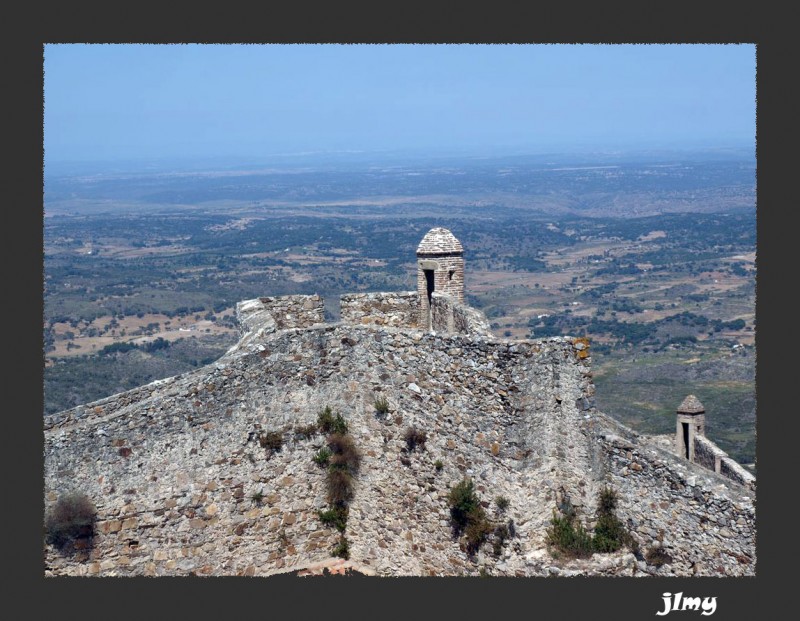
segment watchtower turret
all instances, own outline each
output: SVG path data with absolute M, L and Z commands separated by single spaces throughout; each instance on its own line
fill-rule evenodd
M 688 395 L 680 405 L 677 410 L 675 446 L 677 453 L 693 462 L 695 461 L 695 456 L 694 441 L 695 435 L 700 435 L 705 436 L 705 409 L 701 402 L 693 395 Z
M 463 248 L 460 242 L 448 229 L 438 227 L 432 229 L 424 236 L 417 249 L 418 277 L 418 291 L 420 299 L 421 323 L 430 325 L 430 316 L 431 298 L 434 291 L 451 296 L 463 304 L 464 298 L 464 267 Z

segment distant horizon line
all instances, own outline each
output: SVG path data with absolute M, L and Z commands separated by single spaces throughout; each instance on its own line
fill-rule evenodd
M 516 157 L 579 156 L 611 157 L 664 155 L 675 154 L 724 154 L 745 159 L 756 159 L 756 143 L 748 144 L 735 142 L 675 145 L 656 143 L 636 145 L 567 145 L 535 148 L 531 147 L 433 148 L 412 147 L 388 149 L 321 149 L 259 153 L 188 155 L 138 155 L 91 159 L 80 158 L 70 159 L 49 159 L 44 154 L 43 161 L 46 174 L 48 167 L 62 168 L 91 167 L 103 168 L 125 166 L 164 166 L 169 164 L 187 166 L 215 163 L 243 164 L 249 162 L 255 164 L 269 160 L 283 160 L 286 165 L 293 159 L 307 163 L 325 158 L 328 163 L 338 158 L 344 163 L 350 158 L 362 158 L 366 157 L 387 158 L 423 157 L 427 160 L 451 158 L 472 159 Z M 130 170 L 126 172 L 145 172 Z

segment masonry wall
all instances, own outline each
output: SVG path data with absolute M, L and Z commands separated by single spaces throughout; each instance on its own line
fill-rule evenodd
M 748 488 L 755 493 L 756 483 L 756 477 L 737 462 L 726 455 L 721 460 L 720 474 L 725 477 Z
M 251 299 L 237 307 L 247 332 L 236 346 L 212 365 L 44 418 L 45 500 L 48 507 L 71 488 L 88 494 L 98 506 L 99 528 L 94 548 L 66 557 L 47 545 L 45 559 L 47 575 L 267 575 L 327 561 L 340 533 L 323 525 L 317 512 L 327 507 L 324 472 L 311 459 L 326 441 L 322 435 L 300 433 L 327 404 L 343 414 L 362 457 L 345 533 L 353 562 L 380 575 L 476 575 L 482 570 L 493 575 L 634 575 L 651 573 L 685 575 L 753 575 L 755 562 L 755 513 L 750 490 L 646 443 L 595 409 L 588 339 L 566 337 L 517 341 L 371 325 L 325 325 L 277 330 L 275 314 L 315 317 L 316 301 L 297 297 L 286 306 Z M 674 559 L 659 570 L 625 552 L 574 563 L 555 562 L 545 551 L 546 531 L 557 503 L 568 497 L 583 521 L 592 526 L 598 493 L 608 483 L 620 493 L 618 512 L 644 550 L 658 542 Z M 473 480 L 490 518 L 496 525 L 513 519 L 516 535 L 495 555 L 489 542 L 472 558 L 452 535 L 447 497 L 450 488 L 466 477 Z M 410 451 L 402 438 L 411 425 L 427 433 L 425 449 Z M 263 432 L 278 432 L 284 441 L 280 451 L 267 451 L 257 440 Z M 390 412 L 381 415 L 373 408 L 377 397 L 387 398 Z M 433 296 L 450 306 L 455 327 L 457 305 L 445 296 Z M 504 513 L 493 501 L 500 494 L 510 501 Z M 721 470 L 734 472 L 736 464 L 723 460 Z M 355 309 L 367 298 L 351 298 Z
M 317 324 L 324 323 L 324 302 L 322 297 L 318 295 L 294 295 L 290 296 L 270 297 L 258 298 L 264 309 L 272 315 L 279 329 L 308 327 Z
M 695 462 L 700 465 L 752 490 L 755 490 L 755 476 L 728 456 L 726 452 L 719 447 L 705 436 L 696 435 L 694 444 L 695 452 Z
M 434 261 L 439 265 L 434 274 L 434 291 L 451 296 L 463 303 L 464 299 L 464 260 L 462 255 L 448 254 L 427 254 L 417 256 L 418 261 Z M 422 299 L 423 308 L 427 308 L 427 284 L 424 272 L 418 265 L 418 293 Z M 452 278 L 448 277 L 451 270 L 453 273 Z
M 431 313 L 432 322 L 431 327 L 434 331 L 458 334 L 481 335 L 487 335 L 491 334 L 489 322 L 482 313 L 465 305 L 453 297 L 434 292 L 432 296 Z
M 46 573 L 54 575 L 265 575 L 326 560 L 339 534 L 321 524 L 317 511 L 327 507 L 323 471 L 311 461 L 325 437 L 300 438 L 296 428 L 314 422 L 320 409 L 329 404 L 344 415 L 363 458 L 346 530 L 352 560 L 383 575 L 477 574 L 481 567 L 499 575 L 543 575 L 546 562 L 530 554 L 539 548 L 559 490 L 565 486 L 577 497 L 594 489 L 591 479 L 578 488 L 578 473 L 586 468 L 586 456 L 568 446 L 581 440 L 585 414 L 575 406 L 592 393 L 587 359 L 580 359 L 571 339 L 513 342 L 476 340 L 456 335 L 433 335 L 403 329 L 339 326 L 267 332 L 214 364 L 188 374 L 65 412 L 45 421 L 45 496 L 48 507 L 69 488 L 87 493 L 99 507 L 99 530 L 93 550 L 68 558 L 47 546 Z M 466 476 L 473 478 L 493 520 L 514 519 L 518 535 L 495 557 L 489 545 L 472 559 L 451 536 L 447 489 Z M 425 450 L 408 453 L 402 435 L 412 425 L 429 434 Z M 282 450 L 272 455 L 258 444 L 258 433 L 277 430 L 285 440 Z M 380 417 L 372 407 L 378 394 L 389 399 L 390 413 Z M 509 509 L 502 516 L 491 502 L 500 493 L 510 499 Z
M 645 554 L 650 547 L 660 545 L 674 560 L 660 569 L 641 562 L 637 565 L 640 571 L 662 575 L 740 576 L 754 575 L 756 558 L 755 535 L 755 510 L 752 494 L 746 488 L 734 486 L 726 488 L 721 477 L 697 465 L 684 460 L 676 460 L 673 455 L 654 446 L 639 443 L 634 434 L 624 436 L 609 432 L 600 434 L 601 454 L 608 479 L 620 496 L 617 514 L 627 524 Z M 623 427 L 605 418 L 606 427 L 618 431 Z
M 696 463 L 712 471 L 717 471 L 716 466 L 717 459 L 727 454 L 705 437 L 699 434 L 694 434 L 694 459 Z
M 340 296 L 341 306 L 341 322 L 356 325 L 372 325 L 396 327 L 417 327 L 419 318 L 419 297 L 417 292 L 395 292 L 391 293 L 375 293 L 349 294 Z

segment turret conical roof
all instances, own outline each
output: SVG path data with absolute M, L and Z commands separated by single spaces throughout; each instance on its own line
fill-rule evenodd
M 693 414 L 704 413 L 705 411 L 704 407 L 700 401 L 695 396 L 690 394 L 683 401 L 680 405 L 677 410 L 678 413 Z
M 417 249 L 417 254 L 463 253 L 463 247 L 457 238 L 447 229 L 440 227 L 432 229 L 424 236 Z

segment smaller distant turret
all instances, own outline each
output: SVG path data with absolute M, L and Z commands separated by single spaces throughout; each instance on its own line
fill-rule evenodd
M 681 403 L 677 410 L 675 445 L 678 454 L 693 462 L 695 461 L 695 435 L 705 436 L 705 409 L 701 402 L 695 396 L 690 394 Z

